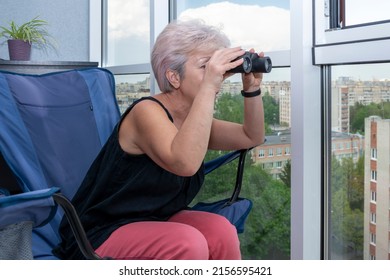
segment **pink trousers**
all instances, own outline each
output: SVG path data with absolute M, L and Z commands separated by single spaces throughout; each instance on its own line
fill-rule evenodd
M 231 225 L 227 219 L 219 215 L 206 212 L 185 210 L 179 212 L 173 216 L 166 222 L 147 221 L 130 223 L 119 228 L 111 234 L 109 238 L 95 251 L 99 256 L 108 256 L 114 259 L 165 260 L 203 260 L 207 259 L 220 260 L 234 260 L 241 259 L 240 246 L 238 236 L 235 227 Z

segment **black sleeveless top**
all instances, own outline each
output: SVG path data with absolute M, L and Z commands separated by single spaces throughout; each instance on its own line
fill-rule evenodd
M 167 171 L 159 166 L 146 155 L 131 155 L 122 150 L 119 144 L 118 135 L 120 123 L 135 105 L 146 99 L 154 101 L 161 105 L 167 113 L 167 117 L 173 122 L 171 115 L 161 103 L 152 97 L 145 97 L 134 102 L 126 111 L 97 157 L 92 164 L 78 191 L 72 201 L 79 215 L 88 237 L 94 249 L 98 248 L 110 235 L 117 228 L 128 223 L 139 221 L 164 221 L 177 212 L 186 208 L 198 192 L 204 180 L 204 169 L 203 164 L 195 175 L 188 177 L 181 177 Z M 61 259 L 83 259 L 67 221 L 64 217 L 61 223 L 60 230 L 61 244 L 52 252 Z

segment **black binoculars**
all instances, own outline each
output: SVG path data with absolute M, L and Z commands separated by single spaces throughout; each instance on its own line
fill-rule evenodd
M 255 53 L 247 52 L 245 52 L 245 54 L 235 59 L 234 61 L 243 58 L 243 63 L 240 65 L 228 71 L 228 72 L 233 73 L 267 73 L 271 72 L 272 68 L 272 62 L 269 56 L 261 57 L 259 57 L 259 55 Z

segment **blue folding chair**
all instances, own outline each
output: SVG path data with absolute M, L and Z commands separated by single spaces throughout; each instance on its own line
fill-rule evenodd
M 80 248 L 86 259 L 99 259 L 89 243 L 85 233 L 74 209 L 70 202 L 92 162 L 108 138 L 120 118 L 120 114 L 115 95 L 115 83 L 113 74 L 104 68 L 90 68 L 37 75 L 26 75 L 0 71 L 0 152 L 15 178 L 22 192 L 18 194 L 0 194 L 0 245 L 0 259 L 19 259 L 23 258 L 46 259 L 56 259 L 51 250 L 60 242 L 58 228 L 63 215 L 68 218 Z M 197 206 L 199 210 L 219 212 L 223 215 L 228 216 L 239 232 L 243 230 L 243 225 L 251 207 L 251 201 L 237 197 L 240 191 L 244 159 L 247 150 L 231 152 L 222 158 L 205 164 L 208 173 L 223 164 L 240 157 L 236 186 L 232 196 L 216 208 L 210 209 L 210 205 L 201 204 Z M 15 250 L 14 243 L 24 248 Z M 57 211 L 57 205 L 61 206 Z

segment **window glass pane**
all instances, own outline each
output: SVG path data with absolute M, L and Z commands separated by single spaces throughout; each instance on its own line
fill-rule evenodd
M 126 0 L 107 0 L 108 9 L 107 13 L 108 17 L 107 54 L 106 62 L 107 66 L 123 65 L 130 64 L 148 63 L 150 59 L 150 5 L 149 0 L 134 0 L 130 1 Z
M 349 25 L 353 25 L 386 20 L 390 20 L 390 1 L 386 0 L 369 0 L 371 1 L 363 0 L 345 0 L 345 24 L 349 26 Z
M 241 242 L 242 258 L 247 259 L 290 259 L 290 161 L 291 155 L 290 126 L 291 122 L 290 105 L 290 68 L 274 68 L 271 73 L 264 74 L 262 88 L 266 127 L 266 143 L 254 149 L 247 155 L 241 196 L 251 199 L 254 205 L 246 223 L 245 230 L 239 237 Z M 262 1 L 256 0 L 234 1 L 211 1 L 182 0 L 177 1 L 178 9 L 177 14 L 179 19 L 200 18 L 209 24 L 220 27 L 229 38 L 232 46 L 240 46 L 245 49 L 253 48 L 258 51 L 268 51 L 285 50 L 290 48 L 290 24 L 289 1 Z M 240 75 L 235 75 L 224 82 L 217 99 L 215 117 L 231 121 L 242 122 L 243 110 L 243 99 L 240 93 L 242 86 Z M 229 197 L 234 188 L 236 169 L 236 164 L 229 164 L 214 171 L 206 177 L 205 184 L 195 202 L 200 201 L 216 201 L 220 199 Z M 217 157 L 221 152 L 216 151 L 209 151 L 206 160 Z M 289 153 L 276 153 L 283 150 Z
M 135 100 L 140 98 L 144 96 L 150 96 L 150 74 L 140 74 L 138 75 L 115 75 L 116 87 L 116 95 L 121 113 L 123 113 Z
M 253 48 L 260 51 L 267 51 L 290 50 L 290 19 L 289 0 L 279 0 L 275 1 L 265 0 L 240 0 L 220 1 L 204 0 L 200 1 L 192 0 L 181 0 L 177 2 L 178 9 L 177 14 L 179 19 L 199 18 L 203 19 L 206 23 L 220 27 L 227 34 L 231 41 L 231 47 L 240 46 L 244 49 Z
M 332 94 L 331 98 L 332 122 L 332 148 L 331 160 L 330 213 L 330 258 L 335 259 L 389 259 L 389 250 L 390 242 L 389 233 L 390 223 L 389 219 L 390 175 L 389 169 L 390 163 L 390 74 L 390 64 L 373 64 L 369 65 L 332 66 Z
M 283 124 L 280 123 L 279 114 L 282 102 L 287 102 L 287 98 L 283 101 L 279 97 L 281 93 L 290 95 L 289 69 L 273 69 L 271 73 L 264 75 L 262 90 L 265 112 L 267 139 L 266 143 L 253 149 L 247 156 L 243 182 L 241 196 L 252 200 L 253 207 L 246 224 L 244 233 L 239 235 L 241 243 L 242 257 L 246 259 L 290 259 L 290 171 L 291 147 L 289 119 Z M 194 202 L 203 201 L 216 201 L 230 196 L 235 184 L 236 165 L 232 163 L 217 169 L 207 176 L 204 186 Z M 216 117 L 227 120 L 239 121 L 243 113 L 243 97 L 235 90 L 243 85 L 227 83 L 219 93 L 216 108 Z M 205 160 L 210 160 L 220 155 L 220 151 L 209 151 Z M 285 153 L 281 153 L 276 156 L 276 151 L 289 151 Z M 285 80 L 279 80 L 281 76 L 286 76 Z M 283 108 L 289 106 L 283 104 Z

